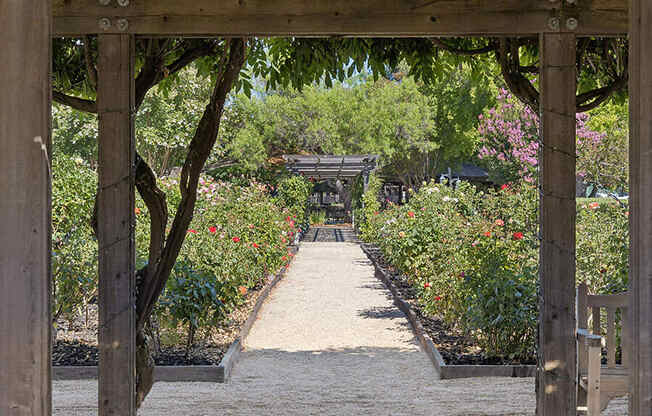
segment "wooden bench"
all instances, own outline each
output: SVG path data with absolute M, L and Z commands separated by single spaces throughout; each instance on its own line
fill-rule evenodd
M 611 399 L 629 394 L 629 351 L 631 336 L 627 322 L 629 298 L 628 293 L 623 293 L 611 295 L 595 295 L 589 294 L 586 284 L 581 284 L 577 289 L 577 346 L 578 378 L 578 411 L 591 416 L 598 416 L 607 406 Z M 618 336 L 616 325 L 619 310 L 620 312 L 621 331 L 620 333 L 622 358 L 619 364 L 616 360 L 616 355 Z M 606 336 L 602 336 L 601 311 L 606 311 L 607 325 L 607 331 Z M 602 364 L 602 347 L 606 347 L 606 365 Z M 589 308 L 591 312 L 592 330 L 589 330 Z

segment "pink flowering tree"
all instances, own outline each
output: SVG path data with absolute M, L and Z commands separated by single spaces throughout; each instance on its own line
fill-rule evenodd
M 524 181 L 532 183 L 536 180 L 538 165 L 538 156 L 540 143 L 539 130 L 539 117 L 529 107 L 513 97 L 507 90 L 502 88 L 497 98 L 498 105 L 479 116 L 480 123 L 478 129 L 480 147 L 478 152 L 478 156 L 489 171 L 494 181 L 500 183 Z M 578 156 L 594 154 L 604 139 L 605 135 L 592 130 L 588 127 L 589 114 L 579 112 L 576 116 L 577 122 L 577 142 Z M 578 175 L 585 176 L 586 172 L 579 170 Z

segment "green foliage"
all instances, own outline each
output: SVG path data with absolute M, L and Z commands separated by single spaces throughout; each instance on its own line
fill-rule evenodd
M 97 162 L 97 140 L 98 130 L 97 115 L 81 112 L 60 104 L 54 103 L 52 107 L 52 140 L 55 153 L 65 155 L 69 157 L 79 157 L 94 167 Z
M 326 211 L 322 210 L 318 210 L 320 211 L 314 211 L 309 214 L 309 222 L 311 226 L 314 225 L 322 225 L 326 223 Z
M 603 133 L 602 140 L 596 143 L 587 143 L 579 148 L 577 166 L 578 173 L 583 176 L 584 181 L 605 189 L 624 192 L 628 192 L 629 164 L 629 109 L 628 102 L 620 103 L 615 100 L 610 101 L 591 111 L 587 125 L 593 130 Z
M 455 188 L 432 183 L 422 186 L 406 206 L 389 205 L 387 209 L 367 220 L 370 230 L 362 237 L 379 245 L 388 261 L 404 273 L 428 312 L 440 316 L 453 327 L 474 338 L 488 357 L 529 362 L 533 360 L 536 335 L 538 264 L 537 210 L 538 194 L 532 185 L 505 185 L 499 190 L 480 191 L 463 182 Z M 579 203 L 577 221 L 577 282 L 587 282 L 592 293 L 614 293 L 624 291 L 627 284 L 628 262 L 627 208 L 607 199 L 601 202 Z
M 171 330 L 180 324 L 187 325 L 191 333 L 198 329 L 210 330 L 220 324 L 225 316 L 243 302 L 247 291 L 264 283 L 267 276 L 289 261 L 288 245 L 297 231 L 294 221 L 288 218 L 291 214 L 290 209 L 278 207 L 268 192 L 267 186 L 256 182 L 250 182 L 243 186 L 217 181 L 205 176 L 200 180 L 197 203 L 191 225 L 163 295 L 158 310 L 159 320 Z M 148 259 L 149 225 L 148 213 L 143 201 L 137 200 L 137 244 L 138 262 L 142 267 Z M 170 206 L 176 206 L 179 198 L 178 178 L 167 178 L 161 181 L 161 187 L 166 193 Z
M 197 74 L 196 66 L 191 66 L 177 74 L 178 81 L 172 89 L 166 84 L 159 85 L 151 89 L 140 107 L 135 121 L 137 136 L 137 149 L 139 153 L 153 170 L 161 175 L 166 174 L 171 167 L 181 166 L 185 158 L 188 146 L 200 119 L 209 100 L 211 85 Z
M 313 186 L 313 184 L 301 176 L 293 176 L 283 180 L 278 184 L 277 191 L 277 200 L 280 206 L 284 207 L 290 212 L 292 216 L 298 218 L 302 223 L 307 217 L 308 202 Z
M 237 96 L 227 113 L 220 138 L 225 143 L 239 143 L 239 148 L 246 149 L 249 156 L 259 166 L 262 160 L 290 153 L 337 154 L 379 154 L 383 173 L 413 186 L 472 155 L 476 139 L 472 132 L 484 106 L 492 102 L 492 85 L 474 80 L 470 69 L 463 67 L 454 71 L 451 76 L 426 86 L 406 76 L 392 75 L 394 80 L 382 79 L 376 82 L 371 81 L 335 83 L 329 90 L 312 85 L 299 92 L 291 90 L 260 97 L 248 98 L 242 95 Z
M 52 268 L 54 297 L 52 303 L 54 320 L 60 317 L 70 319 L 82 310 L 97 293 L 97 245 L 91 226 L 93 203 L 97 185 L 97 174 L 79 157 L 70 157 L 55 151 L 52 162 L 53 175 L 52 198 Z
M 358 229 L 363 239 L 374 239 L 375 237 L 374 233 L 375 228 L 368 223 L 368 219 L 378 215 L 381 208 L 380 193 L 382 189 L 383 183 L 381 179 L 377 175 L 372 173 L 369 177 L 369 180 L 366 191 L 362 196 L 362 207 L 356 216 Z

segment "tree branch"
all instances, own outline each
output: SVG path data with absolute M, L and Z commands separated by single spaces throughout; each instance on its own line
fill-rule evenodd
M 97 105 L 95 101 L 89 100 L 67 95 L 57 91 L 52 91 L 52 97 L 54 101 L 64 105 L 66 105 L 77 110 L 89 113 L 97 113 Z

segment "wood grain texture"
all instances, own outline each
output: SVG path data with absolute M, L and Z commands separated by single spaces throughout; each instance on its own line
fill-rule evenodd
M 134 127 L 133 120 L 134 98 L 134 38 L 130 35 L 101 35 L 98 39 L 99 50 L 98 67 L 99 163 L 98 230 L 99 262 L 99 416 L 135 416 L 135 294 L 134 191 Z
M 630 96 L 630 250 L 630 322 L 631 344 L 630 348 L 631 378 L 630 416 L 650 416 L 652 407 L 652 255 L 652 176 L 652 51 L 649 47 L 652 43 L 652 3 L 648 0 L 631 0 L 630 35 L 630 82 L 629 86 Z
M 0 1 L 0 119 L 0 416 L 45 416 L 51 414 L 50 303 L 50 180 L 49 172 L 50 110 L 51 11 L 50 2 L 45 0 L 26 0 L 22 1 Z
M 576 213 L 575 190 L 575 161 L 576 147 L 575 143 L 576 39 L 574 34 L 542 34 L 540 43 L 542 60 L 541 79 L 541 136 L 543 142 L 541 152 L 541 183 L 540 222 L 542 239 L 540 249 L 540 272 L 539 345 L 537 392 L 537 416 L 576 416 L 576 327 L 575 318 L 575 223 Z
M 128 33 L 156 35 L 261 35 L 280 36 L 296 35 L 403 36 L 448 35 L 459 34 L 494 34 L 499 35 L 532 34 L 548 31 L 548 18 L 558 15 L 564 23 L 569 16 L 579 19 L 578 34 L 623 34 L 627 32 L 628 18 L 627 0 L 601 0 L 575 2 L 539 0 L 359 0 L 355 1 L 341 0 L 202 0 L 186 1 L 164 0 L 131 0 L 129 7 L 120 7 L 113 1 L 110 6 L 101 6 L 97 0 L 54 0 L 54 30 L 57 35 L 75 35 L 101 32 L 97 21 L 104 16 L 110 18 L 114 25 L 105 33 L 120 33 L 115 23 L 119 17 L 129 19 Z

